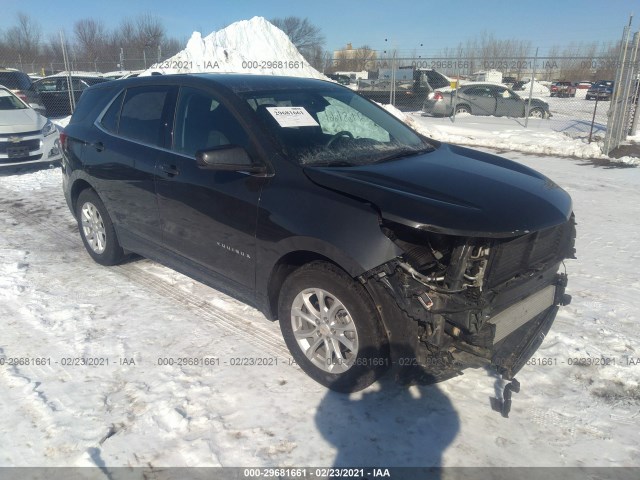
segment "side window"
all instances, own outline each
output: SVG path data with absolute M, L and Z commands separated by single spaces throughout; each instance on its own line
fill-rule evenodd
M 152 145 L 161 146 L 163 142 L 163 115 L 170 88 L 166 86 L 146 86 L 130 88 L 126 92 L 121 111 L 118 128 L 118 134 L 125 137 Z
M 88 86 L 86 82 L 80 79 L 74 78 L 72 78 L 72 81 L 73 89 L 77 91 L 81 91 L 87 88 Z
M 122 91 L 109 107 L 105 113 L 100 121 L 101 126 L 108 131 L 113 133 L 117 133 L 118 129 L 118 121 L 123 99 L 126 92 Z
M 39 92 L 46 92 L 55 91 L 56 89 L 56 80 L 55 78 L 53 79 L 44 79 L 41 81 L 33 84 L 34 89 Z
M 173 143 L 173 150 L 194 157 L 197 151 L 228 145 L 237 145 L 247 148 L 249 143 L 246 132 L 225 106 L 221 104 L 209 93 L 190 87 L 181 87 L 177 107 Z

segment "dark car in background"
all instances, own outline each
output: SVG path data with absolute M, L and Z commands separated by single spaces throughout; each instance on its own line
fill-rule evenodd
M 71 94 L 73 95 L 73 100 L 77 103 L 84 90 L 90 86 L 100 83 L 110 81 L 110 79 L 96 76 L 82 75 L 71 75 L 72 92 L 70 92 L 69 83 L 69 76 L 65 74 L 57 74 L 57 75 L 46 77 L 33 82 L 31 89 L 39 95 L 46 110 L 47 117 L 60 117 L 70 115 L 72 111 Z
M 588 100 L 596 99 L 601 100 L 610 100 L 613 94 L 614 85 L 614 81 L 603 80 L 599 80 L 592 85 L 587 91 L 585 98 Z
M 8 89 L 35 110 L 42 114 L 46 113 L 40 97 L 37 92 L 32 89 L 32 79 L 25 73 L 15 69 L 0 68 L 0 84 Z
M 143 77 L 99 84 L 86 89 L 63 135 L 63 189 L 88 254 L 101 265 L 117 265 L 130 251 L 154 259 L 255 306 L 271 319 L 279 319 L 283 337 L 296 363 L 315 380 L 335 390 L 348 392 L 365 388 L 391 368 L 402 381 L 436 382 L 459 374 L 464 367 L 492 365 L 505 378 L 512 379 L 542 342 L 561 304 L 566 304 L 566 274 L 557 272 L 564 258 L 572 257 L 575 232 L 570 196 L 552 181 L 525 166 L 488 153 L 437 142 L 420 135 L 381 108 L 347 88 L 329 81 L 256 75 L 204 74 Z
M 507 87 L 491 83 L 471 83 L 460 87 L 456 90 L 448 91 L 437 91 L 426 99 L 423 105 L 423 114 L 438 116 L 449 116 L 454 114 L 467 113 L 474 115 L 484 115 L 516 117 L 524 117 L 528 106 L 528 99 L 523 98 Z M 549 105 L 540 99 L 532 98 L 529 113 L 529 117 L 543 118 L 550 117 Z

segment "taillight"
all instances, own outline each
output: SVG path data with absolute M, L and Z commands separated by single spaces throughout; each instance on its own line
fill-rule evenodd
M 63 151 L 66 150 L 66 142 L 68 135 L 63 132 L 61 132 L 59 137 L 60 141 L 60 146 Z
M 433 100 L 438 101 L 443 100 L 444 98 L 441 92 L 437 91 L 434 93 Z
M 28 102 L 28 100 L 27 96 L 24 92 L 20 91 L 16 91 L 15 93 L 20 99 L 26 103 Z

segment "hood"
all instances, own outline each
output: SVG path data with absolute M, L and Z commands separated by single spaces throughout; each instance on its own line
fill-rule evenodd
M 25 109 L 13 110 L 0 110 L 0 133 L 6 134 L 30 132 L 43 129 L 47 119 L 29 107 Z
M 372 165 L 349 167 L 304 167 L 305 174 L 316 184 L 370 202 L 376 206 L 384 219 L 431 231 L 453 235 L 491 237 L 511 237 L 561 224 L 569 219 L 572 209 L 571 199 L 567 193 L 546 177 L 527 167 L 494 155 L 443 143 L 436 151 Z

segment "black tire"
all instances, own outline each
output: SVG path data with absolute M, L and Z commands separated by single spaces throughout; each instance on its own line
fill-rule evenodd
M 540 108 L 536 107 L 533 107 L 529 112 L 529 117 L 532 118 L 542 118 L 540 119 L 546 118 L 546 114 L 544 110 Z
M 81 237 L 87 251 L 92 258 L 98 263 L 102 265 L 109 266 L 116 265 L 122 261 L 125 255 L 123 250 L 118 241 L 116 233 L 109 215 L 103 203 L 95 191 L 90 189 L 87 189 L 82 191 L 78 197 L 76 204 L 76 216 Z
M 289 275 L 284 282 L 279 297 L 278 310 L 280 327 L 285 341 L 294 360 L 312 379 L 333 390 L 346 393 L 362 390 L 380 378 L 388 368 L 390 361 L 388 340 L 373 302 L 363 286 L 333 264 L 318 261 L 302 266 Z M 308 304 L 318 312 L 316 317 L 309 308 Z M 301 315 L 292 315 L 292 311 L 299 312 Z M 320 295 L 324 307 L 320 308 Z M 354 347 L 350 350 L 346 343 Z M 340 354 L 336 355 L 336 345 Z M 324 312 L 328 317 L 321 318 Z
M 455 111 L 456 115 L 463 113 L 467 113 L 471 114 L 472 113 L 470 107 L 466 105 L 462 104 L 464 105 L 460 105 L 456 106 Z

